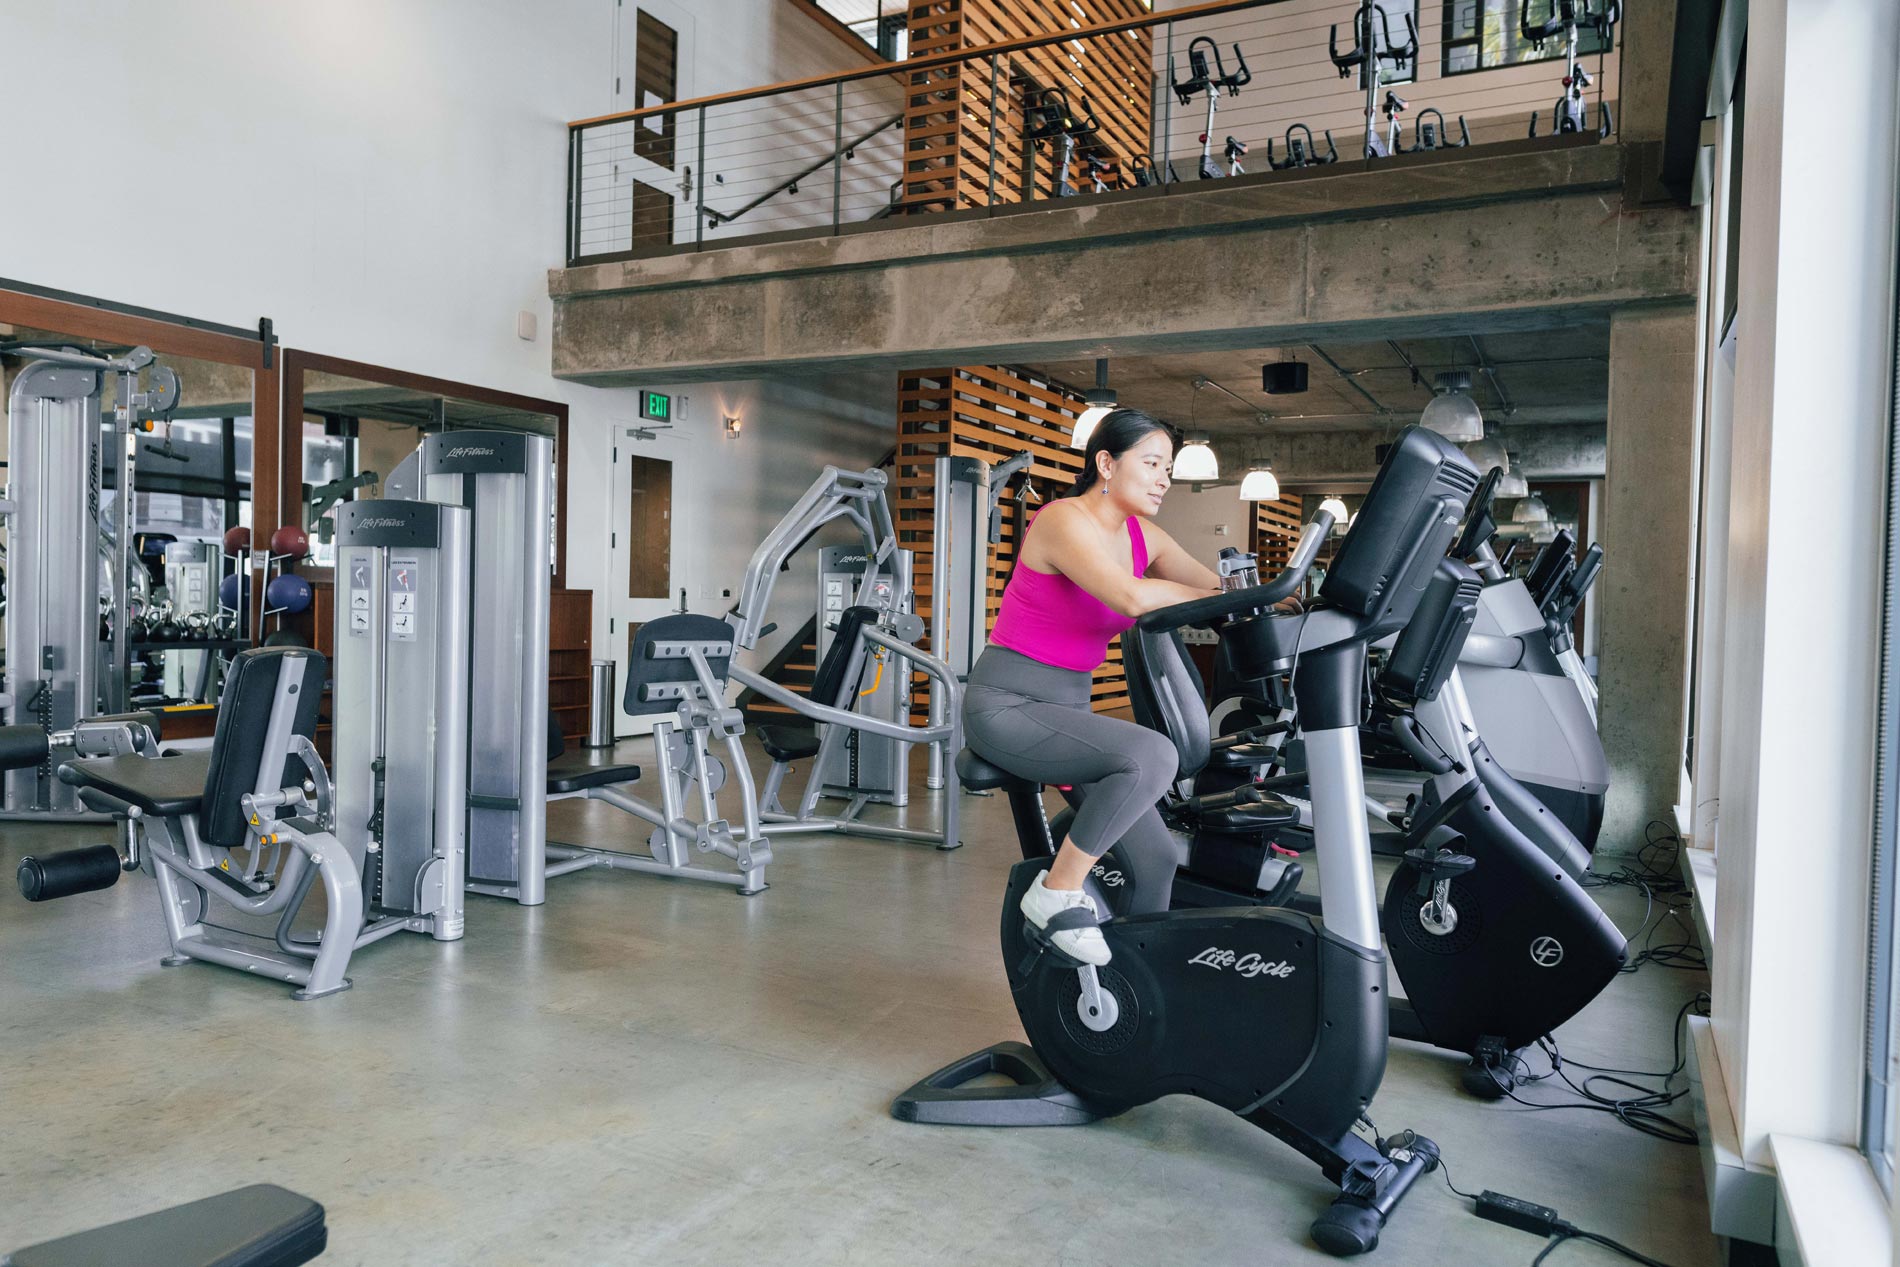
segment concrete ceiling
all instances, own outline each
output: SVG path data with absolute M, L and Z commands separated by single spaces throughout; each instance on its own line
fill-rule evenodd
M 1145 410 L 1182 429 L 1204 430 L 1218 438 L 1278 432 L 1385 431 L 1415 420 L 1431 396 L 1432 374 L 1460 368 L 1472 372 L 1472 393 L 1489 423 L 1504 425 L 1602 425 L 1607 411 L 1609 334 L 1606 322 L 1563 329 L 1359 343 L 1335 343 L 1111 358 L 1108 379 L 1121 404 Z M 1261 364 L 1291 358 L 1309 364 L 1309 390 L 1303 394 L 1267 396 L 1261 388 Z M 1082 390 L 1095 381 L 1093 360 L 1039 362 L 1026 368 Z M 1197 390 L 1194 383 L 1203 377 L 1214 384 Z

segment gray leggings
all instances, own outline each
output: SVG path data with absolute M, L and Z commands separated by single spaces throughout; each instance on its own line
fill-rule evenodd
M 1091 712 L 1091 675 L 1046 664 L 992 644 L 973 667 L 963 698 L 964 739 L 983 758 L 1021 777 L 1073 788 L 1071 799 L 1080 802 L 1068 839 L 1094 858 L 1115 844 L 1130 874 L 1130 911 L 1137 914 L 1167 910 L 1178 860 L 1175 840 L 1162 822 L 1155 805 L 1177 774 L 1178 754 L 1172 742 L 1154 730 Z

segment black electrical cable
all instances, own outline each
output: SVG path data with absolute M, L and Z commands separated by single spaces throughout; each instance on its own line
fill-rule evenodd
M 1707 971 L 1706 957 L 1685 917 L 1691 908 L 1689 890 L 1675 864 L 1683 844 L 1678 834 L 1658 820 L 1652 820 L 1645 828 L 1645 845 L 1637 852 L 1635 866 L 1625 865 L 1613 871 L 1588 873 L 1582 882 L 1587 889 L 1613 886 L 1634 887 L 1643 893 L 1647 907 L 1636 934 L 1626 944 L 1635 948 L 1620 971 L 1627 975 L 1648 964 L 1677 969 Z M 1683 939 L 1660 943 L 1656 940 L 1664 924 L 1672 921 L 1684 931 Z
M 1699 1138 L 1695 1130 L 1660 1111 L 1689 1094 L 1689 1087 L 1673 1088 L 1673 1083 L 1686 1067 L 1687 1056 L 1684 1044 L 1687 1018 L 1692 1009 L 1701 1007 L 1705 1016 L 1710 996 L 1700 992 L 1679 1009 L 1674 1027 L 1674 1064 L 1669 1071 L 1634 1071 L 1593 1066 L 1572 1060 L 1574 1066 L 1594 1071 L 1579 1084 L 1562 1072 L 1565 1061 L 1554 1039 L 1547 1036 L 1537 1043 L 1552 1066 L 1548 1072 L 1526 1080 L 1513 1069 L 1507 1077 L 1495 1069 L 1487 1070 L 1503 1096 L 1531 1111 L 1581 1110 L 1606 1113 L 1638 1131 L 1674 1144 L 1695 1145 Z M 1555 1075 L 1582 1100 L 1557 1102 L 1530 1100 L 1516 1094 L 1516 1086 L 1527 1080 L 1541 1080 Z M 1628 1077 L 1661 1078 L 1660 1089 L 1629 1081 Z M 1636 1094 L 1604 1093 L 1597 1084 L 1623 1088 Z
M 1645 1267 L 1669 1267 L 1659 1260 L 1644 1255 L 1610 1238 L 1564 1224 L 1532 1261 L 1531 1267 L 1541 1267 L 1562 1244 L 1572 1240 L 1589 1241 L 1603 1246 Z

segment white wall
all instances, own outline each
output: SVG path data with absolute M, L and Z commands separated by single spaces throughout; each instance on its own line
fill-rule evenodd
M 841 102 L 834 86 L 709 107 L 702 136 L 697 111 L 681 112 L 674 125 L 675 161 L 671 170 L 634 154 L 635 139 L 652 121 L 606 124 L 583 132 L 581 255 L 604 254 L 663 243 L 631 240 L 632 180 L 637 179 L 676 198 L 672 229 L 677 244 L 694 240 L 698 198 L 713 210 L 733 213 L 837 151 L 842 113 L 842 141 L 848 145 L 901 113 L 905 88 L 897 79 L 878 77 L 844 85 Z M 777 0 L 747 0 L 718 4 L 647 0 L 647 9 L 679 33 L 679 100 L 860 67 L 868 60 L 795 6 Z M 880 131 L 843 164 L 839 201 L 844 222 L 863 221 L 889 202 L 889 187 L 901 176 L 902 124 Z M 732 223 L 706 225 L 705 240 L 831 224 L 834 176 L 828 167 L 801 180 L 798 193 L 781 192 Z M 623 44 L 631 20 L 622 22 L 621 100 L 587 110 L 587 116 L 632 108 L 632 60 Z M 681 181 L 691 171 L 690 197 Z
M 8 5 L 2 34 L 10 68 L 0 79 L 0 115 L 21 139 L 0 213 L 0 241 L 9 247 L 0 275 L 244 327 L 269 314 L 286 345 L 569 403 L 571 411 L 569 586 L 597 590 L 595 647 L 606 647 L 608 559 L 600 463 L 612 424 L 637 418 L 634 393 L 561 383 L 550 377 L 548 270 L 563 262 L 567 121 L 612 109 L 614 0 L 426 0 L 263 5 L 236 0 L 74 0 L 56 5 Z M 770 491 L 810 478 L 825 457 L 881 454 L 895 428 L 887 409 L 877 443 L 875 393 L 863 383 L 821 384 L 777 394 L 754 385 L 728 389 L 761 404 L 737 448 L 695 443 L 714 411 L 696 412 L 678 443 L 675 541 L 719 543 L 679 559 L 678 573 L 730 571 L 731 555 L 753 540 Z M 690 5 L 696 32 L 681 91 L 705 94 L 851 66 L 851 50 L 779 0 L 710 0 Z M 537 315 L 537 339 L 516 338 L 516 313 Z M 719 500 L 709 492 L 737 485 L 745 495 Z M 720 387 L 686 389 L 709 405 Z
M 1212 567 L 1221 547 L 1232 546 L 1242 551 L 1248 550 L 1249 531 L 1254 509 L 1253 503 L 1239 501 L 1236 486 L 1209 488 L 1197 493 L 1189 485 L 1179 484 L 1170 489 L 1156 520 L 1190 555 Z

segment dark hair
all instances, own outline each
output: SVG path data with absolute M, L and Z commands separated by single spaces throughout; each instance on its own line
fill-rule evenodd
M 1084 456 L 1085 467 L 1066 496 L 1077 496 L 1091 489 L 1098 479 L 1097 455 L 1104 452 L 1117 459 L 1153 432 L 1160 431 L 1168 435 L 1171 445 L 1176 441 L 1173 429 L 1147 413 L 1131 408 L 1117 408 L 1101 419 L 1089 439 Z

